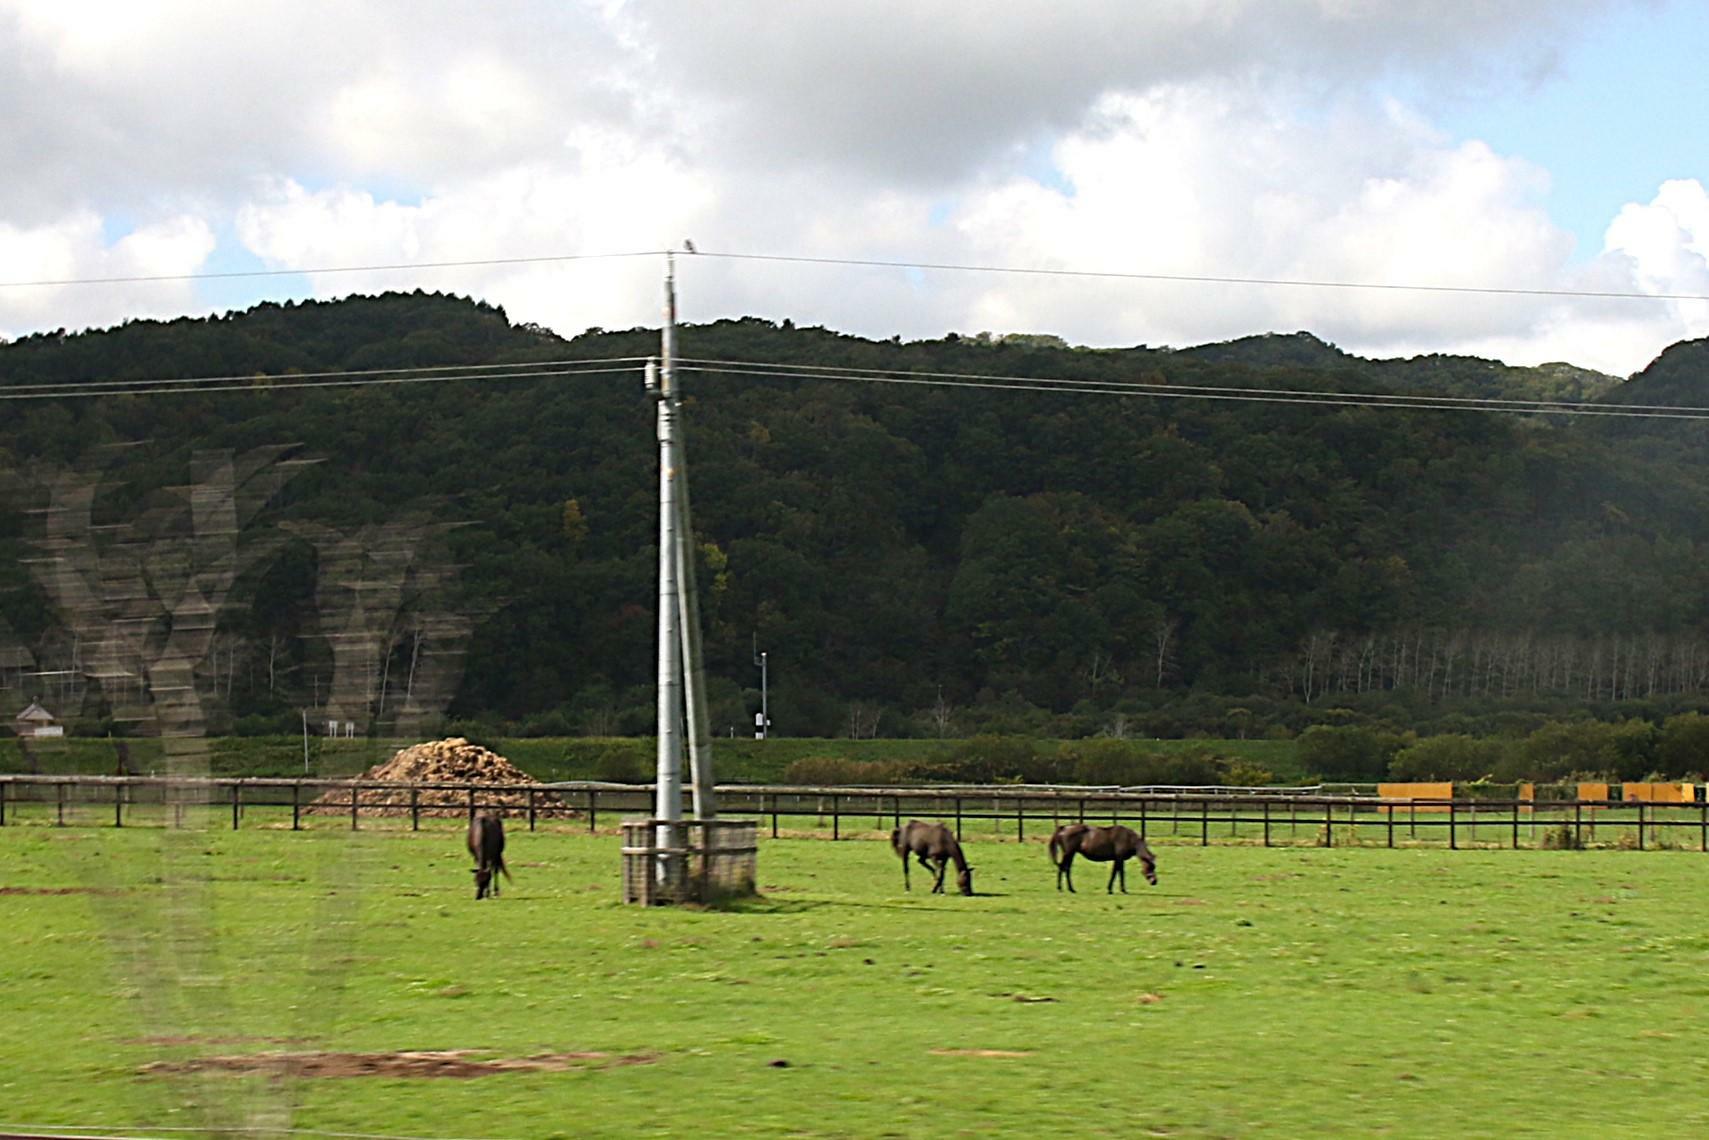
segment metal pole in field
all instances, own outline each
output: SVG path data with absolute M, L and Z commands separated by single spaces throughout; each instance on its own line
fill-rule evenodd
M 667 355 L 667 367 L 662 372 L 654 361 L 647 362 L 646 383 L 657 404 L 657 434 L 660 455 L 659 484 L 658 636 L 656 788 L 654 818 L 661 821 L 656 842 L 659 847 L 673 847 L 677 822 L 681 819 L 682 701 L 676 547 L 678 514 L 675 507 L 676 471 L 679 461 L 675 431 L 675 403 L 671 389 L 673 378 Z M 660 855 L 655 876 L 663 883 L 671 878 L 670 855 Z M 672 346 L 673 333 L 667 320 L 664 344 L 667 353 Z
M 768 653 L 757 649 L 757 633 L 753 640 L 753 662 L 761 671 L 761 709 L 756 718 L 755 739 L 766 739 L 770 726 L 768 692 Z
M 716 818 L 710 723 L 701 650 L 699 613 L 694 565 L 693 538 L 686 457 L 680 439 L 677 444 L 676 560 L 681 646 L 688 752 L 692 782 L 693 809 L 696 820 L 710 820 Z M 667 279 L 669 321 L 666 326 L 674 338 L 675 308 L 673 284 Z M 674 353 L 674 343 L 666 349 Z
M 676 301 L 673 253 L 667 252 L 660 358 L 647 366 L 647 387 L 657 401 L 657 432 L 660 449 L 659 645 L 657 818 L 673 825 L 681 820 L 681 773 L 685 732 L 692 779 L 693 811 L 698 821 L 716 818 L 709 715 L 700 641 L 698 602 L 695 583 L 692 521 L 676 372 Z

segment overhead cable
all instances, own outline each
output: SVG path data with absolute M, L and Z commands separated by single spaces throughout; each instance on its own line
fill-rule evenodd
M 1579 402 L 1435 396 L 1398 393 L 1345 393 L 1274 389 L 1245 389 L 1159 383 L 941 373 L 804 371 L 800 365 L 778 370 L 767 366 L 680 363 L 681 371 L 781 379 L 879 383 L 1086 395 L 1140 397 L 1423 410 L 1676 419 L 1709 419 L 1709 408 L 1656 405 L 1605 405 Z
M 28 386 L 28 390 L 0 389 L 0 400 L 100 398 L 224 392 L 245 392 L 258 395 L 306 389 L 337 387 L 390 386 L 467 380 L 480 381 L 526 380 L 572 376 L 638 372 L 637 364 L 616 362 L 561 362 L 558 366 L 529 371 L 448 371 L 443 369 L 389 370 L 318 374 L 318 378 L 303 379 L 291 374 L 272 374 L 136 381 L 98 381 Z
M 697 249 L 692 257 L 768 263 L 899 269 L 919 271 L 1243 286 L 1418 292 L 1450 294 L 1661 301 L 1709 301 L 1709 294 L 1445 284 L 1437 283 L 1367 281 L 1106 269 L 1095 269 L 740 252 Z M 0 281 L 0 288 L 58 287 L 326 275 L 577 262 L 668 256 L 678 250 L 649 249 L 621 251 L 411 262 L 401 262 L 191 273 Z

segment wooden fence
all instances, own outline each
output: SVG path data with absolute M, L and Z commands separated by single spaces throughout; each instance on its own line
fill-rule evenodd
M 1475 847 L 1601 846 L 1709 849 L 1709 804 L 1566 800 L 1395 799 L 1371 795 L 1176 789 L 1168 791 L 954 786 L 881 788 L 726 785 L 717 788 L 719 815 L 769 826 L 771 836 L 828 833 L 829 839 L 882 835 L 909 818 L 942 819 L 966 840 L 1042 838 L 1060 823 L 1126 823 L 1151 841 L 1324 846 L 1349 845 Z M 451 783 L 407 784 L 311 779 L 168 778 L 66 775 L 0 775 L 0 825 L 153 826 L 188 822 L 298 828 L 315 826 L 404 827 L 441 826 L 448 807 L 457 820 L 495 808 L 533 829 L 542 825 L 613 830 L 622 819 L 652 814 L 653 786 L 582 783 L 500 785 Z M 383 808 L 371 801 L 378 792 L 386 796 Z

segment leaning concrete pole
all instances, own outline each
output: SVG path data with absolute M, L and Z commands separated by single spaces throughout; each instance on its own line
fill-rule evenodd
M 676 511 L 676 569 L 687 738 L 692 780 L 693 813 L 698 821 L 716 818 L 709 715 L 701 647 L 688 476 L 681 422 L 677 422 L 677 485 L 674 500 Z M 667 275 L 666 361 L 674 355 L 675 311 L 674 282 Z
M 657 753 L 657 780 L 654 818 L 660 822 L 656 842 L 661 852 L 655 874 L 661 884 L 675 881 L 673 865 L 681 862 L 670 850 L 680 846 L 677 823 L 681 820 L 682 688 L 680 606 L 677 572 L 677 476 L 680 460 L 675 432 L 675 404 L 670 363 L 671 335 L 666 332 L 663 370 L 648 361 L 648 386 L 657 399 L 657 435 L 660 447 L 658 598 Z

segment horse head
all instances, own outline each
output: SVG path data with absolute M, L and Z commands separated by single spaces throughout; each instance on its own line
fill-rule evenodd
M 1159 882 L 1155 867 L 1156 863 L 1155 858 L 1147 853 L 1140 855 L 1143 875 L 1151 886 L 1155 886 Z
M 471 869 L 477 888 L 477 899 L 485 898 L 490 889 L 494 871 L 489 867 L 478 867 Z
M 958 871 L 957 878 L 957 884 L 961 894 L 965 896 L 970 896 L 974 894 L 972 879 L 973 867 L 965 866 Z

